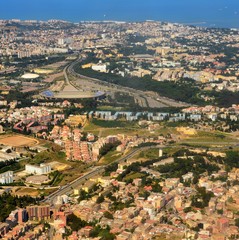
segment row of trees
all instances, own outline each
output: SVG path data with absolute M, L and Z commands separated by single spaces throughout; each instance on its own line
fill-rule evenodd
M 117 141 L 113 143 L 108 143 L 103 146 L 100 151 L 100 155 L 101 157 L 105 155 L 110 151 L 111 151 L 115 150 L 117 146 L 121 144 L 121 142 L 119 141 Z

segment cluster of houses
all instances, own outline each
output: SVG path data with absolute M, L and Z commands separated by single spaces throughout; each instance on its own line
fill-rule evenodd
M 88 134 L 85 140 L 81 140 L 83 136 L 82 132 L 79 128 L 75 128 L 72 130 L 69 126 L 65 125 L 62 127 L 55 125 L 53 129 L 50 133 L 48 137 L 49 140 L 53 140 L 54 142 L 55 143 L 65 148 L 66 158 L 69 160 L 80 160 L 86 162 L 88 162 L 92 160 L 92 155 L 89 142 L 95 140 L 95 136 L 92 134 Z

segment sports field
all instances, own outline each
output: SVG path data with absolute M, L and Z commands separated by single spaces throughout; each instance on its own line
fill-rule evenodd
M 36 145 L 39 143 L 38 141 L 32 138 L 30 138 L 23 136 L 17 135 L 13 135 L 15 136 L 5 136 L 1 138 L 0 139 L 0 144 L 1 144 L 14 147 L 28 147 Z

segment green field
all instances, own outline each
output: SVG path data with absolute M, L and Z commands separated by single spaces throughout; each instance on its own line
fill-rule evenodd
M 123 180 L 125 181 L 129 180 L 133 180 L 137 178 L 141 178 L 146 175 L 143 173 L 131 173 L 127 175 Z
M 144 134 L 148 133 L 149 136 L 151 134 L 143 129 L 135 122 L 129 122 L 121 120 L 115 121 L 109 121 L 99 120 L 94 119 L 88 123 L 84 128 L 84 131 L 92 133 L 96 135 L 100 135 L 100 137 L 105 137 L 109 135 L 126 134 L 130 135 L 134 135 L 138 134 L 143 136 L 147 136 Z
M 141 152 L 135 157 L 133 158 L 139 158 L 148 159 L 146 160 L 151 159 L 155 159 L 159 157 L 159 148 L 155 148 L 151 149 L 145 150 Z

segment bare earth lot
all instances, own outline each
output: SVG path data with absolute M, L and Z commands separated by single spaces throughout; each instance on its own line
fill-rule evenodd
M 24 187 L 20 188 L 14 193 L 18 196 L 23 196 L 28 195 L 32 197 L 36 197 L 39 196 L 39 191 L 37 189 L 31 188 Z

